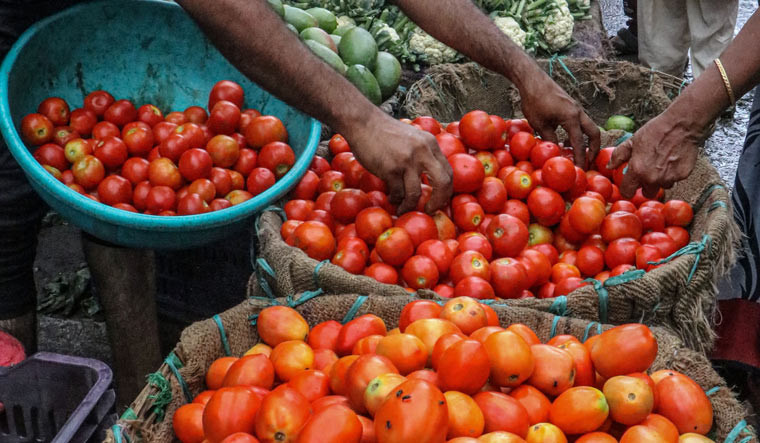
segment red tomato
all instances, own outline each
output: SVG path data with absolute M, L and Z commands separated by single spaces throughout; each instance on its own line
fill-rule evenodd
M 125 125 L 130 122 L 137 120 L 137 110 L 130 101 L 123 99 L 115 102 L 108 107 L 103 115 L 104 120 L 112 123 L 120 127 Z
M 190 106 L 183 111 L 186 121 L 189 122 L 200 125 L 205 124 L 208 118 L 206 110 L 199 106 Z
M 147 104 L 140 106 L 137 110 L 138 120 L 148 124 L 151 128 L 155 126 L 160 122 L 164 121 L 164 117 L 162 112 L 155 106 L 151 104 Z
M 70 110 L 68 105 L 62 98 L 56 97 L 48 97 L 38 106 L 37 112 L 47 117 L 52 122 L 54 126 L 63 126 L 69 124 Z
M 234 133 L 240 121 L 240 108 L 233 103 L 227 100 L 218 100 L 210 110 L 210 113 L 206 124 L 213 134 L 224 134 L 229 135 Z
M 378 177 L 366 170 L 363 170 L 360 180 L 360 189 L 365 192 L 379 191 L 383 193 L 387 193 L 387 187 L 384 181 Z
M 48 143 L 41 146 L 35 150 L 33 156 L 42 165 L 48 165 L 62 171 L 68 168 L 69 164 L 67 158 L 66 153 L 62 147 L 56 144 Z M 80 158 L 85 156 L 84 149 L 82 149 L 82 155 L 77 155 Z
M 502 181 L 495 177 L 486 177 L 480 190 L 479 190 L 477 195 L 479 204 L 480 204 L 485 212 L 492 213 L 497 213 L 501 211 L 506 203 L 507 199 L 507 191 Z
M 612 241 L 605 252 L 605 262 L 608 268 L 612 269 L 619 265 L 625 264 L 632 265 L 635 263 L 635 251 L 640 246 L 639 242 L 632 238 L 624 237 Z
M 423 242 L 418 246 L 416 251 L 418 255 L 426 256 L 434 261 L 438 269 L 439 275 L 444 275 L 448 272 L 455 255 L 446 245 L 443 241 L 435 239 L 431 239 Z
M 489 267 L 491 284 L 497 297 L 502 298 L 518 298 L 524 289 L 528 289 L 526 269 L 523 263 L 518 260 L 511 258 L 500 258 L 492 262 Z
M 259 166 L 269 169 L 273 172 L 278 179 L 285 175 L 295 163 L 295 155 L 290 146 L 282 142 L 272 142 L 263 146 L 259 152 L 258 161 Z
M 471 111 L 463 116 L 459 123 L 459 132 L 464 143 L 469 147 L 476 150 L 489 150 L 495 145 L 500 136 L 489 115 L 483 111 Z
M 447 158 L 453 170 L 453 188 L 454 192 L 461 193 L 474 192 L 478 190 L 481 186 L 485 177 L 485 170 L 482 163 L 476 157 L 466 154 L 453 154 Z
M 109 205 L 114 205 L 120 203 L 130 203 L 132 200 L 132 184 L 125 178 L 118 175 L 112 175 L 105 178 L 99 183 L 97 188 L 99 197 L 102 203 Z
M 318 191 L 321 194 L 332 191 L 333 192 L 337 192 L 341 190 L 345 187 L 345 181 L 344 174 L 338 171 L 331 170 L 324 173 L 320 179 Z
M 456 206 L 453 210 L 454 221 L 459 228 L 464 231 L 475 231 L 483 220 L 485 215 L 482 207 L 477 203 L 470 202 Z
M 486 280 L 490 280 L 490 276 L 489 263 L 482 254 L 474 251 L 468 251 L 460 254 L 455 257 L 452 263 L 449 271 L 449 275 L 453 283 L 456 284 L 465 277 L 472 276 L 480 277 Z
M 523 405 L 515 399 L 500 392 L 479 392 L 473 398 L 483 413 L 485 420 L 485 425 L 484 432 L 488 433 L 498 431 L 504 431 L 513 433 L 521 437 L 526 437 L 530 424 L 528 414 Z
M 527 226 L 530 222 L 530 214 L 528 206 L 523 202 L 519 200 L 513 199 L 507 200 L 507 202 L 503 211 L 504 214 L 510 215 L 518 219 L 523 222 Z
M 246 186 L 249 192 L 255 196 L 265 191 L 274 186 L 276 180 L 274 175 L 268 168 L 256 167 L 250 174 L 246 182 Z
M 636 212 L 636 216 L 641 220 L 642 227 L 644 232 L 654 231 L 659 232 L 664 231 L 665 225 L 665 219 L 661 210 L 650 207 L 641 206 Z
M 260 392 L 245 386 L 220 388 L 215 392 L 203 410 L 203 425 L 204 437 L 211 442 L 220 442 L 230 435 L 239 432 L 254 433 L 257 413 L 263 405 L 266 397 Z
M 635 257 L 635 264 L 637 269 L 643 269 L 648 271 L 652 269 L 653 265 L 650 264 L 658 261 L 663 258 L 658 248 L 654 246 L 645 244 L 636 248 Z
M 340 330 L 336 341 L 335 350 L 337 354 L 342 356 L 350 354 L 357 342 L 363 338 L 372 335 L 380 335 L 385 336 L 387 332 L 386 326 L 382 319 L 372 314 L 366 314 L 352 320 L 344 325 Z M 337 393 L 335 389 L 332 390 Z
M 97 90 L 99 91 L 94 91 L 87 95 L 84 100 L 84 107 L 94 112 L 99 117 L 103 116 L 108 108 L 113 104 L 115 99 L 107 91 Z
M 667 226 L 675 226 L 684 227 L 689 225 L 693 219 L 693 211 L 691 205 L 681 200 L 671 200 L 665 203 L 663 211 Z
M 664 258 L 668 257 L 678 250 L 677 246 L 674 240 L 666 234 L 662 232 L 650 232 L 641 237 L 641 244 L 656 246 L 655 247 L 659 250 L 662 257 Z
M 235 104 L 238 108 L 242 108 L 244 99 L 244 92 L 241 86 L 235 82 L 228 80 L 223 80 L 216 83 L 212 88 L 209 95 L 208 106 L 208 110 L 212 109 L 217 102 L 223 100 L 229 101 Z
M 291 198 L 299 199 L 312 200 L 316 197 L 319 184 L 319 177 L 314 171 L 308 170 L 295 188 L 290 193 Z M 241 152 L 241 156 L 238 161 L 239 164 L 243 158 L 243 152 L 248 150 L 244 148 Z M 250 151 L 255 153 L 255 151 L 251 150 Z M 237 169 L 237 163 L 236 165 L 236 171 Z
M 562 218 L 565 213 L 565 203 L 561 196 L 554 190 L 544 187 L 540 187 L 531 191 L 527 200 L 528 207 L 531 213 L 542 226 L 552 226 L 558 223 Z
M 536 144 L 536 140 L 532 133 L 533 132 L 518 132 L 512 136 L 509 143 L 510 152 L 514 158 L 520 161 L 530 160 L 532 150 Z
M 51 121 L 43 115 L 39 114 L 28 114 L 22 119 L 21 126 L 21 131 L 22 137 L 25 142 L 34 146 L 42 145 L 52 140 L 54 127 Z
M 255 434 L 263 441 L 295 441 L 299 432 L 311 416 L 312 410 L 308 401 L 299 393 L 285 384 L 270 392 L 261 402 L 259 410 L 255 417 Z
M 438 238 L 438 230 L 435 222 L 433 218 L 422 212 L 416 211 L 404 214 L 396 220 L 394 226 L 402 228 L 409 234 L 416 249 L 424 241 Z
M 403 228 L 394 227 L 388 229 L 379 236 L 376 242 L 376 249 L 383 262 L 387 263 L 393 266 L 401 266 L 414 254 L 414 244 L 412 238 Z
M 499 167 L 498 161 L 494 155 L 491 152 L 482 151 L 475 153 L 475 156 L 483 165 L 486 178 L 487 177 L 496 177 Z
M 552 263 L 548 256 L 536 249 L 532 248 L 523 250 L 519 255 L 519 259 L 524 266 L 526 261 L 530 261 L 535 275 L 534 285 L 541 285 L 549 281 L 551 274 Z M 553 249 L 550 244 L 545 246 L 547 246 Z
M 249 125 L 245 129 L 244 134 L 249 145 L 253 148 L 260 148 L 271 142 L 278 141 L 286 143 L 288 139 L 288 135 L 284 125 L 277 117 L 271 116 L 261 116 L 253 119 Z
M 176 193 L 169 187 L 160 185 L 158 186 L 153 186 L 148 192 L 145 199 L 145 203 L 146 209 L 156 214 L 164 211 L 171 210 L 175 207 L 176 201 Z
M 558 192 L 564 192 L 570 190 L 576 182 L 576 169 L 574 164 L 569 160 L 563 157 L 553 157 L 546 161 L 542 169 L 542 180 L 547 186 Z
M 560 151 L 559 146 L 554 143 L 547 141 L 543 141 L 536 144 L 534 148 L 531 151 L 530 160 L 533 166 L 538 169 L 543 168 L 543 167 L 547 160 L 560 155 Z
M 416 300 L 405 305 L 401 312 L 399 320 L 399 328 L 402 333 L 405 331 L 407 326 L 419 319 L 433 318 L 437 318 L 442 311 L 442 307 L 434 302 L 429 300 Z
M 401 272 L 403 278 L 407 285 L 414 289 L 431 289 L 437 284 L 439 276 L 438 268 L 435 262 L 429 257 L 422 255 L 416 255 L 408 259 L 405 263 Z
M 121 139 L 117 137 L 109 136 L 97 143 L 94 150 L 94 154 L 107 168 L 114 169 L 122 165 L 128 159 L 128 148 Z
M 440 149 L 443 155 L 447 158 L 453 154 L 462 153 L 460 154 L 465 154 L 466 152 L 464 145 L 459 139 L 459 138 L 447 132 L 443 132 L 436 135 L 436 139 L 438 143 Z
M 83 136 L 90 136 L 94 127 L 97 123 L 97 116 L 90 110 L 83 108 L 78 108 L 71 112 L 69 124 L 74 130 Z
M 535 186 L 531 178 L 530 174 L 520 170 L 513 170 L 507 177 L 505 183 L 508 195 L 513 198 L 520 199 L 526 198 L 534 188 Z
M 604 252 L 596 246 L 584 246 L 578 251 L 576 265 L 583 276 L 588 277 L 594 276 L 603 270 L 605 265 L 604 256 Z
M 455 286 L 451 295 L 453 297 L 462 297 L 466 296 L 481 300 L 486 299 L 491 299 L 495 298 L 495 292 L 491 284 L 482 278 L 475 276 L 472 276 L 461 279 Z
M 468 251 L 475 251 L 481 253 L 487 260 L 491 260 L 492 256 L 492 247 L 486 236 L 478 232 L 466 232 L 457 238 L 458 246 L 457 253 Z
M 665 233 L 673 239 L 676 245 L 677 249 L 681 249 L 689 243 L 690 237 L 689 233 L 684 228 L 676 226 L 669 226 L 665 228 Z
M 237 162 L 240 154 L 240 148 L 236 140 L 226 135 L 216 135 L 207 143 L 206 148 L 215 166 L 226 168 L 231 167 Z M 259 156 L 259 163 L 261 159 Z
M 441 125 L 435 118 L 428 116 L 421 116 L 414 119 L 412 123 L 420 126 L 423 130 L 432 134 L 432 135 L 436 135 L 444 131 Z
M 173 134 L 178 125 L 166 121 L 162 121 L 154 126 L 152 129 L 154 136 L 155 142 L 160 144 L 161 143 L 172 134 Z M 94 130 L 93 133 L 94 136 Z
M 612 212 L 604 218 L 601 227 L 601 232 L 602 238 L 607 244 L 617 239 L 627 237 L 637 240 L 641 238 L 642 230 L 641 220 L 634 214 L 630 212 L 620 211 Z
M 578 288 L 587 285 L 581 278 L 577 277 L 570 277 L 565 279 L 558 282 L 555 287 L 554 292 L 554 297 L 557 297 L 566 295 Z
M 183 177 L 190 181 L 207 177 L 212 167 L 212 158 L 206 150 L 198 149 L 189 149 L 182 154 L 179 161 L 179 170 Z
M 526 247 L 529 239 L 529 233 L 527 228 L 523 222 L 512 216 L 505 214 L 501 214 L 494 217 L 487 229 L 487 236 L 493 245 L 494 252 L 500 257 L 515 257 Z
M 365 269 L 364 275 L 373 278 L 381 283 L 392 284 L 398 284 L 398 273 L 395 268 L 384 263 L 374 263 Z
M 361 210 L 356 215 L 356 229 L 357 235 L 369 245 L 374 245 L 378 237 L 386 230 L 393 226 L 393 222 L 390 215 L 384 209 L 376 207 L 370 207 Z
M 364 192 L 357 189 L 342 189 L 336 193 L 331 202 L 331 208 L 330 213 L 336 220 L 342 223 L 352 223 L 355 219 L 358 213 L 370 206 L 370 201 Z
M 611 196 L 613 191 L 612 184 L 607 178 L 601 175 L 597 175 L 588 179 L 588 185 L 587 187 L 588 191 L 596 192 L 601 195 L 605 202 L 610 201 Z

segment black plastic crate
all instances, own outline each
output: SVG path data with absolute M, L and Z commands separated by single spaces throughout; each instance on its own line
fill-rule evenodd
M 186 324 L 205 319 L 235 306 L 245 299 L 248 280 L 253 270 L 251 263 L 251 238 L 253 231 L 253 226 L 222 241 L 198 248 L 178 251 L 156 251 L 157 308 L 160 317 Z
M 39 352 L 15 366 L 8 368 L 0 368 L 0 401 L 5 408 L 0 414 L 0 443 L 30 442 L 77 443 L 103 441 L 106 431 L 115 421 L 115 394 L 111 386 L 113 371 L 104 363 L 97 360 L 43 352 Z

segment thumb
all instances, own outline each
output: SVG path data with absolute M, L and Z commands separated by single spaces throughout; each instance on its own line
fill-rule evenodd
M 629 139 L 624 142 L 615 148 L 613 152 L 610 160 L 607 166 L 608 169 L 615 169 L 630 159 L 632 153 L 633 147 L 633 139 Z

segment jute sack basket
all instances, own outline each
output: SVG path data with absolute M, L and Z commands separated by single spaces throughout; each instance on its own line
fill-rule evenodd
M 729 193 L 719 175 L 706 158 L 700 158 L 691 176 L 666 192 L 666 199 L 682 199 L 693 205 L 695 216 L 690 229 L 692 243 L 665 260 L 666 264 L 647 274 L 640 271 L 630 272 L 601 284 L 597 282 L 556 299 L 509 300 L 505 303 L 605 323 L 639 322 L 667 327 L 673 331 L 692 349 L 707 353 L 712 347 L 715 336 L 712 326 L 717 304 L 715 282 L 729 270 L 735 259 L 735 245 L 740 235 L 739 228 L 733 220 Z M 599 120 L 614 113 L 631 114 L 640 123 L 663 111 L 682 83 L 673 77 L 650 71 L 629 63 L 580 60 L 541 62 L 546 67 L 554 66 L 552 75 Z M 260 285 L 272 296 L 285 296 L 305 291 L 319 291 L 330 294 L 351 293 L 403 296 L 407 292 L 399 286 L 382 284 L 365 277 L 352 275 L 333 265 L 312 260 L 299 250 L 288 246 L 280 237 L 281 217 L 272 212 L 265 212 L 258 222 L 258 265 L 248 287 Z M 431 115 L 442 121 L 458 120 L 467 110 L 480 109 L 506 117 L 519 116 L 519 96 L 507 80 L 474 64 L 442 65 L 431 68 L 428 75 L 410 88 L 405 106 L 412 116 Z M 613 146 L 625 134 L 620 131 L 603 132 L 603 146 Z
M 364 313 L 372 313 L 384 319 L 388 329 L 395 328 L 402 308 L 415 297 L 410 296 L 400 297 L 348 295 L 302 295 L 297 298 L 268 299 L 264 297 L 249 300 L 211 319 L 193 324 L 183 332 L 179 343 L 164 365 L 149 378 L 149 382 L 128 411 L 130 419 L 122 418 L 109 432 L 106 442 L 113 443 L 126 441 L 135 442 L 146 441 L 161 443 L 174 441 L 171 419 L 175 411 L 205 389 L 205 374 L 214 359 L 229 355 L 239 356 L 259 341 L 254 324 L 259 311 L 273 304 L 289 305 L 299 311 L 311 326 L 329 320 L 347 321 Z M 659 345 L 658 356 L 650 370 L 672 369 L 690 376 L 707 392 L 714 408 L 714 425 L 711 435 L 716 441 L 728 443 L 758 441 L 755 432 L 746 422 L 747 413 L 725 382 L 714 370 L 705 356 L 684 346 L 678 338 L 663 328 L 652 328 Z M 524 308 L 514 308 L 494 303 L 494 307 L 502 324 L 523 323 L 532 328 L 544 342 L 557 334 L 570 334 L 582 340 L 612 326 L 559 316 Z

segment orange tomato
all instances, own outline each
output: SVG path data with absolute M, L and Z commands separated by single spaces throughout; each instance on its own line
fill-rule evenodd
M 314 352 L 314 369 L 321 370 L 325 370 L 331 365 L 339 359 L 333 350 L 327 349 L 315 349 Z M 329 371 L 325 371 L 325 373 L 329 373 Z
M 270 357 L 277 377 L 284 382 L 288 382 L 299 371 L 313 367 L 314 359 L 314 355 L 313 351 L 304 341 L 298 340 L 293 340 L 280 343 L 274 348 Z
M 546 345 L 540 344 L 531 346 L 531 350 L 534 360 L 534 368 L 530 377 L 527 382 L 549 396 L 556 396 L 560 394 L 573 386 L 575 373 L 575 365 L 571 354 L 565 350 Z
M 656 412 L 673 422 L 680 433 L 693 433 L 705 435 L 711 429 L 713 422 L 713 411 L 712 404 L 702 388 L 690 378 L 684 375 L 675 373 L 656 382 L 656 389 L 658 400 L 658 407 Z
M 417 320 L 408 326 L 404 332 L 417 336 L 425 345 L 428 352 L 428 356 L 430 359 L 436 341 L 443 335 L 456 332 L 461 333 L 461 330 L 453 323 L 447 320 L 436 318 L 426 318 Z
M 387 330 L 384 321 L 375 315 L 371 314 L 365 314 L 350 321 L 342 326 L 338 334 L 335 351 L 340 356 L 350 354 L 355 344 L 362 338 L 372 335 L 377 335 L 386 336 Z
M 658 432 L 651 428 L 637 425 L 630 428 L 623 434 L 620 440 L 620 443 L 661 443 L 665 440 Z
M 348 392 L 346 382 L 346 374 L 349 368 L 360 356 L 354 355 L 350 355 L 341 358 L 336 362 L 333 365 L 329 374 L 330 380 L 330 387 L 333 394 L 340 395 L 346 395 Z
M 555 425 L 548 423 L 539 423 L 531 426 L 525 439 L 527 443 L 567 443 L 567 439 L 563 432 Z
M 466 335 L 470 334 L 481 327 L 487 326 L 488 320 L 486 313 L 483 309 L 481 304 L 475 299 L 470 297 L 457 297 L 448 301 L 444 306 L 440 314 L 440 318 L 451 321 Z
M 313 412 L 317 412 L 327 408 L 333 405 L 339 404 L 350 408 L 350 403 L 347 397 L 340 395 L 329 395 L 318 399 L 312 402 L 311 405 Z
M 411 380 L 414 379 L 427 381 L 435 386 L 440 388 L 439 379 L 438 374 L 434 371 L 427 369 L 416 371 L 408 374 L 407 378 Z
M 362 431 L 362 425 L 354 411 L 342 405 L 334 405 L 311 416 L 299 432 L 295 443 L 358 442 L 361 437 Z M 275 441 L 283 441 L 279 439 Z
M 666 443 L 678 443 L 679 434 L 678 430 L 672 422 L 663 416 L 658 414 L 649 414 L 639 425 L 645 426 L 654 430 L 660 434 Z
M 406 380 L 406 377 L 395 373 L 385 373 L 376 377 L 370 381 L 364 393 L 364 405 L 371 416 L 374 416 L 375 413 L 393 390 Z
M 262 354 L 268 357 L 271 355 L 272 348 L 264 343 L 258 343 L 249 349 L 244 355 L 245 356 L 251 355 Z
M 323 349 L 329 349 L 335 351 L 337 342 L 337 338 L 342 326 L 340 323 L 334 320 L 330 320 L 318 324 L 313 327 L 309 333 L 308 338 L 308 343 L 314 350 Z
M 513 433 L 501 431 L 491 432 L 492 433 L 485 434 L 478 438 L 477 441 L 483 443 L 525 443 L 525 440 Z
M 376 435 L 373 420 L 361 415 L 358 416 L 362 426 L 362 432 L 361 439 L 358 443 L 376 443 Z
M 475 401 L 469 396 L 457 391 L 448 391 L 443 394 L 447 402 L 448 416 L 448 425 L 447 438 L 451 439 L 458 437 L 477 437 L 481 435 L 485 426 L 484 417 L 482 412 Z
M 551 406 L 551 402 L 542 392 L 530 385 L 524 384 L 512 390 L 509 395 L 519 401 L 525 408 L 528 414 L 531 426 L 532 425 L 549 421 L 549 410 Z
M 257 329 L 259 336 L 267 345 L 274 347 L 283 342 L 293 340 L 305 340 L 309 332 L 309 326 L 305 319 L 296 311 L 290 307 L 282 306 L 272 306 L 264 309 L 260 312 L 257 321 Z
M 454 344 L 462 340 L 468 339 L 466 338 L 468 337 L 460 333 L 450 333 L 442 336 L 437 340 L 433 348 L 433 351 L 431 357 L 431 365 L 434 370 L 438 370 L 440 360 L 445 351 Z
M 678 443 L 715 443 L 714 441 L 702 435 L 694 433 L 687 433 L 681 435 L 678 440 Z
M 556 425 L 567 434 L 582 434 L 595 431 L 604 423 L 609 414 L 609 407 L 603 393 L 592 387 L 575 387 L 567 390 L 557 397 L 550 408 L 549 414 L 550 422 Z
M 364 394 L 371 380 L 380 375 L 388 373 L 399 373 L 391 361 L 385 357 L 377 355 L 366 354 L 360 356 L 348 369 L 346 373 L 346 383 L 347 395 L 354 410 L 360 413 L 366 412 L 364 401 Z
M 496 332 L 504 331 L 505 329 L 499 326 L 487 326 L 477 330 L 470 334 L 470 338 L 474 339 L 483 343 L 484 343 L 487 338 L 492 334 Z
M 376 354 L 388 358 L 398 370 L 400 374 L 405 375 L 424 368 L 428 358 L 428 353 L 424 343 L 417 337 L 411 334 L 401 333 L 394 335 L 389 335 L 383 338 L 379 341 L 375 350 Z
M 585 342 L 583 342 L 584 345 L 587 349 L 589 353 L 590 354 L 594 345 L 598 339 L 599 339 L 600 335 L 590 336 Z
M 655 359 L 658 347 L 656 339 L 649 328 L 642 324 L 626 324 L 609 329 L 601 334 L 591 350 L 591 359 L 597 372 L 605 378 L 609 378 L 614 376 L 646 371 Z
M 172 420 L 172 424 L 175 435 L 182 443 L 200 443 L 204 440 L 203 417 L 204 405 L 197 403 L 189 403 L 178 408 L 174 414 Z
M 631 426 L 642 422 L 652 411 L 654 400 L 654 395 L 650 387 L 645 381 L 638 378 L 623 376 L 616 376 L 607 380 L 604 386 L 603 391 L 609 405 L 609 409 L 610 415 L 614 421 L 622 424 Z
M 264 394 L 249 387 L 240 386 L 236 387 L 222 388 L 216 391 L 203 410 L 203 429 L 206 439 L 213 443 L 220 442 L 228 436 L 237 432 L 245 432 L 254 435 L 257 414 L 263 404 L 264 399 L 269 396 Z
M 275 370 L 271 360 L 266 356 L 262 354 L 255 354 L 242 357 L 233 363 L 229 368 L 223 380 L 222 386 L 226 387 L 237 386 L 257 386 L 266 389 L 271 389 L 274 383 Z
M 593 386 L 595 381 L 595 371 L 591 359 L 590 354 L 586 347 L 576 340 L 569 340 L 557 346 L 558 348 L 563 349 L 570 353 L 574 360 L 576 372 L 575 377 L 574 386 Z
M 213 390 L 221 388 L 225 377 L 229 369 L 238 359 L 237 357 L 221 357 L 213 362 L 206 373 L 206 385 L 208 389 Z
M 584 435 L 577 439 L 575 443 L 619 443 L 615 438 L 608 434 L 603 432 L 593 432 Z
M 498 316 L 493 308 L 485 304 L 481 304 L 482 309 L 485 311 L 487 319 L 487 326 L 499 326 L 500 322 Z
M 220 443 L 260 443 L 260 441 L 256 438 L 250 434 L 246 433 L 238 432 L 240 433 L 235 433 L 228 436 Z
M 507 330 L 491 334 L 485 341 L 485 347 L 491 366 L 491 382 L 499 386 L 517 387 L 530 377 L 534 368 L 534 361 L 530 346 L 519 335 Z
M 540 344 L 541 342 L 533 330 L 524 324 L 516 323 L 507 327 L 507 330 L 512 332 L 523 338 L 528 345 L 532 346 L 536 344 Z
M 310 402 L 314 401 L 329 394 L 329 378 L 324 372 L 317 370 L 307 369 L 298 372 L 289 380 L 288 385 L 297 391 L 302 395 Z
M 477 393 L 473 398 L 483 413 L 485 422 L 484 432 L 506 431 L 516 434 L 522 438 L 527 435 L 528 429 L 530 425 L 527 412 L 522 404 L 513 398 L 503 393 L 490 391 Z
M 577 338 L 571 335 L 559 335 L 550 339 L 546 344 L 557 347 L 569 341 L 574 341 L 579 342 Z
M 356 355 L 367 354 L 372 354 L 376 353 L 376 348 L 379 342 L 385 335 L 369 335 L 371 336 L 364 337 L 357 341 L 353 348 L 351 353 Z
M 653 411 L 657 408 L 658 403 L 658 399 L 656 394 L 655 383 L 650 376 L 641 372 L 637 372 L 639 373 L 634 373 L 628 374 L 628 376 L 640 379 L 647 383 L 653 393 Z
M 442 310 L 442 307 L 436 303 L 430 300 L 417 300 L 409 303 L 402 309 L 399 321 L 399 328 L 401 332 L 405 332 L 406 328 L 415 321 L 426 318 L 438 318 Z
M 395 394 L 391 395 L 381 406 L 375 414 L 375 430 L 378 443 L 400 443 L 404 442 L 425 443 L 437 443 L 445 441 L 448 425 L 448 410 L 443 393 L 436 387 L 430 383 L 422 380 L 408 380 L 396 388 Z
M 311 417 L 312 411 L 310 404 L 300 393 L 286 385 L 282 385 L 271 392 L 264 398 L 255 417 L 255 433 L 262 442 L 295 441 L 301 429 Z
M 198 403 L 205 406 L 208 402 L 215 392 L 214 390 L 206 390 L 197 395 L 193 400 L 193 403 Z
M 475 340 L 468 339 L 456 342 L 443 353 L 438 365 L 439 384 L 444 391 L 458 391 L 471 395 L 479 391 L 489 378 L 490 368 L 488 354 L 483 344 Z
M 479 443 L 480 441 L 479 439 L 471 437 L 456 437 L 454 438 L 446 441 L 446 443 Z

